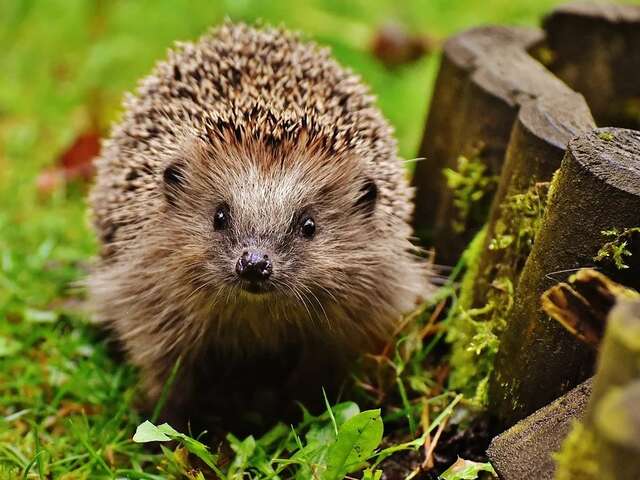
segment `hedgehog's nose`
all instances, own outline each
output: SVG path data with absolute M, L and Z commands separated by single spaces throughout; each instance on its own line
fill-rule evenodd
M 235 270 L 239 277 L 252 283 L 259 283 L 266 280 L 271 276 L 273 269 L 272 263 L 269 259 L 268 255 L 258 251 L 245 251 L 237 261 Z

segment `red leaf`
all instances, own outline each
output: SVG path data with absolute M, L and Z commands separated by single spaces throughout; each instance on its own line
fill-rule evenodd
M 425 35 L 415 34 L 409 33 L 403 25 L 393 22 L 389 22 L 381 26 L 375 34 L 370 48 L 374 56 L 386 66 L 390 68 L 414 62 L 423 56 L 432 52 L 436 46 L 436 42 L 431 38 Z
M 36 181 L 38 191 L 42 193 L 49 194 L 66 183 L 73 181 L 87 181 L 92 178 L 94 171 L 93 160 L 100 152 L 100 137 L 97 131 L 89 130 L 77 136 L 73 143 L 58 157 L 55 166 L 45 169 L 38 177 Z
M 59 158 L 57 163 L 64 173 L 65 178 L 68 180 L 79 178 L 87 180 L 91 178 L 93 174 L 93 165 L 92 161 L 100 152 L 100 137 L 98 133 L 94 131 L 88 131 L 78 136 L 73 143 Z

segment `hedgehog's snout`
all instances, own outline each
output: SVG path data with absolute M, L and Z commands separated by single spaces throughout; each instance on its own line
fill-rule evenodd
M 258 287 L 270 277 L 273 272 L 273 265 L 267 254 L 259 250 L 249 249 L 244 251 L 236 263 L 235 270 L 238 276 L 243 280 L 249 282 L 251 286 Z

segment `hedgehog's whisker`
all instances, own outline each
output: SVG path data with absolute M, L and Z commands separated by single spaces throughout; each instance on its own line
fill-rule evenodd
M 228 305 L 230 302 L 231 294 L 233 289 L 231 288 L 227 288 L 227 294 L 225 300 L 225 305 Z
M 209 281 L 204 281 L 202 284 L 195 289 L 191 291 L 189 295 L 186 297 L 185 301 L 187 302 L 192 298 L 200 291 L 206 287 L 210 286 L 213 284 Z M 198 282 L 202 280 L 205 280 L 210 277 L 204 271 L 203 273 L 192 279 L 193 280 Z
M 322 311 L 324 317 L 327 324 L 330 325 L 331 323 L 321 302 L 312 290 L 308 287 L 303 285 L 302 288 L 310 295 L 311 295 Z
M 298 290 L 293 284 L 289 284 L 289 286 L 291 290 L 294 294 L 300 301 L 300 302 L 307 312 L 309 320 L 313 322 L 313 316 L 310 311 L 305 300 L 306 298 L 303 293 Z
M 415 157 L 417 158 L 409 159 L 405 159 L 400 162 L 404 164 L 413 163 L 417 163 L 417 162 L 426 160 L 426 158 L 424 157 Z
M 285 318 L 286 322 L 290 324 L 292 323 L 296 323 L 296 319 L 292 322 L 290 318 L 289 319 L 287 304 L 291 303 L 290 299 L 285 292 L 282 297 L 284 297 L 283 304 L 279 310 L 281 311 Z M 283 281 L 275 280 L 274 285 L 279 288 L 285 289 L 292 292 L 291 288 L 286 280 Z M 298 299 L 296 298 L 294 303 L 298 303 Z
M 318 284 L 314 284 L 314 286 L 319 288 L 324 292 L 337 304 L 339 303 L 339 302 L 336 296 L 326 287 Z

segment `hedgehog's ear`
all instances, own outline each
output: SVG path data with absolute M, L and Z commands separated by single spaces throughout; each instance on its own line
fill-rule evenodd
M 166 167 L 163 173 L 164 193 L 168 203 L 173 206 L 176 204 L 178 197 L 184 188 L 186 178 L 185 171 L 185 166 L 183 162 L 179 161 L 174 161 Z
M 374 211 L 378 195 L 378 189 L 374 180 L 368 177 L 366 177 L 359 190 L 359 196 L 356 202 L 356 208 L 364 212 L 368 215 L 371 215 Z

